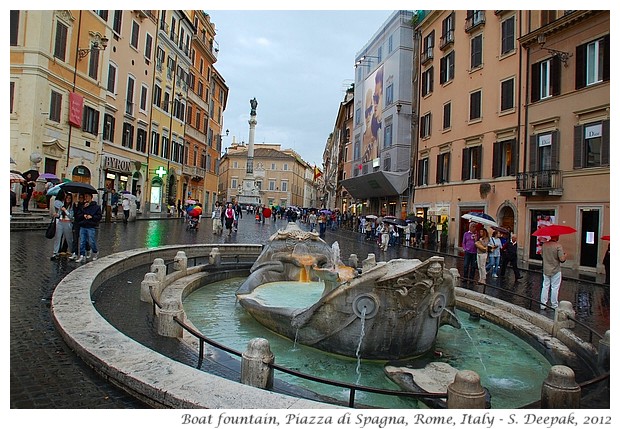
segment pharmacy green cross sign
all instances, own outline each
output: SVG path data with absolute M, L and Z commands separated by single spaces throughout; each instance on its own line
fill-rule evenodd
M 156 173 L 161 179 L 166 173 L 167 175 L 167 170 L 161 166 L 155 171 L 155 175 Z

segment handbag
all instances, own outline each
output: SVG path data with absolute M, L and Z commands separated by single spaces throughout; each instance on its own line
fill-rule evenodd
M 46 230 L 45 235 L 46 238 L 51 239 L 55 237 L 56 231 L 56 219 L 52 217 L 51 221 Z

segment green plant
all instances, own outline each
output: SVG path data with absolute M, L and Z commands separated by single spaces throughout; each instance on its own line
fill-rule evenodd
M 448 236 L 448 221 L 446 220 L 441 224 L 442 226 L 441 235 L 444 236 Z
M 45 195 L 43 192 L 35 191 L 33 194 L 33 198 L 36 203 L 41 203 L 46 204 L 47 202 L 47 200 Z

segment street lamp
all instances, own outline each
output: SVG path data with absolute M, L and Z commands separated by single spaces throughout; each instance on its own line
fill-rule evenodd
M 84 58 L 93 51 L 102 50 L 106 50 L 109 39 L 104 36 L 102 36 L 98 34 L 91 34 L 93 39 L 89 48 L 78 48 L 78 56 L 80 60 Z

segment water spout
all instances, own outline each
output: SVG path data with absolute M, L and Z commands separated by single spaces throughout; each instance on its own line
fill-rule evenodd
M 360 385 L 361 373 L 361 347 L 362 343 L 365 333 L 365 324 L 367 307 L 363 306 L 360 317 L 361 325 L 360 337 L 357 348 L 356 352 L 357 364 L 356 368 L 357 378 L 356 384 Z

